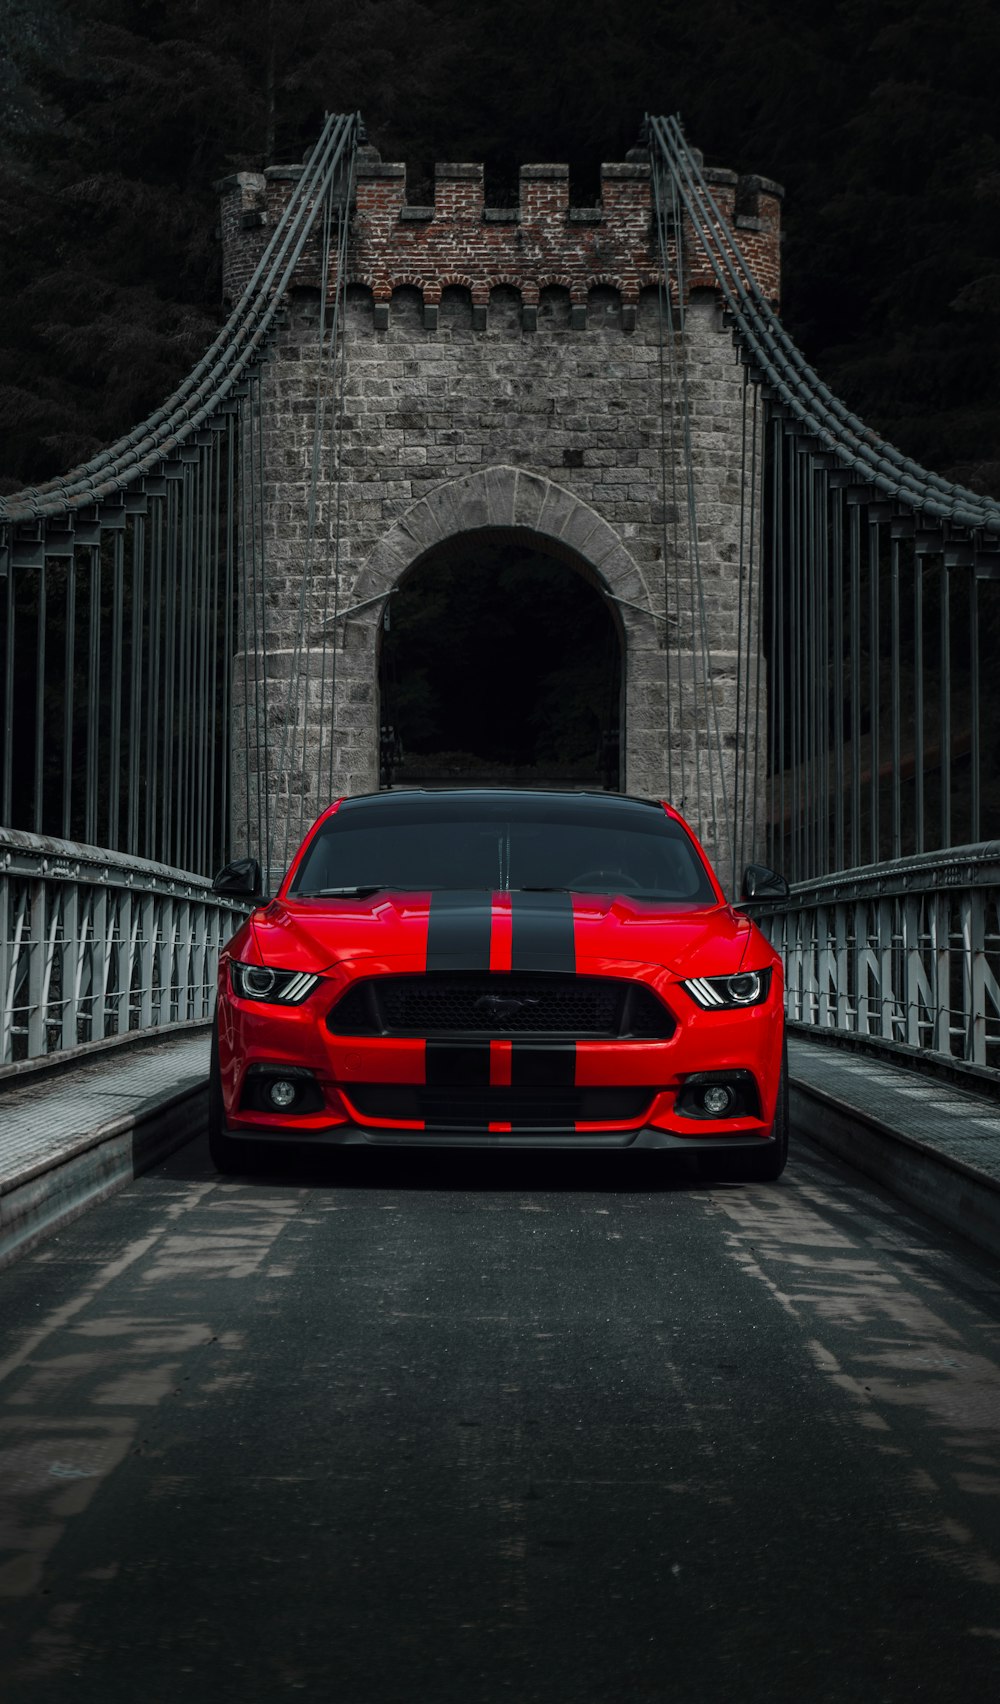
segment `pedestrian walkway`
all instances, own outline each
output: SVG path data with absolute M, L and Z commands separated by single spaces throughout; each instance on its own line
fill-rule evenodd
M 57 1073 L 29 1073 L 0 1080 L 0 1263 L 8 1260 L 205 1129 L 210 1030 L 208 1026 L 97 1054 Z M 793 1138 L 803 1135 L 830 1149 L 910 1202 L 1000 1256 L 1000 1098 L 951 1086 L 913 1066 L 885 1062 L 794 1031 L 789 1040 Z
M 958 1088 L 914 1063 L 895 1063 L 795 1030 L 789 1036 L 789 1058 L 793 1131 L 805 1134 L 916 1206 L 1000 1257 L 1000 1083 L 995 1095 L 965 1087 Z
M 95 1052 L 69 1069 L 32 1071 L 0 1080 L 0 1264 L 140 1173 L 204 1127 L 209 1049 L 209 1026 L 164 1035 L 146 1044 Z

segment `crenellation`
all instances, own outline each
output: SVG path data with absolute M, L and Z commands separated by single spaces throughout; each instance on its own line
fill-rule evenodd
M 572 296 L 571 330 L 585 331 L 587 292 L 599 281 L 609 280 L 620 290 L 625 310 L 621 329 L 629 335 L 664 281 L 653 225 L 649 162 L 634 158 L 601 166 L 601 201 L 597 207 L 570 207 L 568 167 L 558 163 L 529 164 L 521 167 L 518 208 L 487 208 L 484 204 L 484 171 L 481 163 L 437 163 L 433 206 L 407 202 L 405 165 L 382 161 L 373 148 L 360 149 L 348 263 L 350 288 L 367 287 L 376 331 L 388 329 L 387 305 L 402 282 L 412 283 L 424 292 L 425 309 L 435 307 L 447 277 L 460 271 L 473 300 L 473 331 L 487 329 L 489 290 L 502 279 L 521 291 L 526 308 L 538 307 L 539 292 L 557 277 Z M 273 167 L 263 174 L 239 174 L 221 184 L 225 292 L 231 300 L 248 278 L 302 168 Z M 780 288 L 780 187 L 765 177 L 708 169 L 705 175 L 724 215 L 737 227 L 742 255 L 766 297 L 776 302 Z M 718 289 L 711 266 L 687 231 L 685 290 Z M 313 244 L 298 268 L 303 281 L 318 281 L 321 262 Z M 677 291 L 673 251 L 668 254 L 671 289 Z M 538 320 L 530 313 L 521 328 L 531 334 Z M 434 314 L 424 321 L 429 332 L 438 328 Z

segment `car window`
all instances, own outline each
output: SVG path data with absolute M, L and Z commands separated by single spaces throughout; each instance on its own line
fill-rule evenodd
M 418 889 L 429 888 L 499 888 L 502 877 L 501 856 L 502 836 L 494 825 L 410 821 L 397 824 L 338 823 L 335 817 L 315 838 L 293 885 L 293 891 L 303 895 L 332 887 L 371 886 Z
M 445 796 L 396 796 L 390 806 L 381 799 L 348 802 L 316 832 L 290 890 L 299 897 L 322 894 L 324 890 L 375 887 L 399 889 L 553 889 L 641 896 L 686 903 L 715 903 L 716 895 L 702 861 L 685 830 L 660 810 L 618 800 L 525 797 L 512 806 L 510 797 L 481 795 L 469 801 Z

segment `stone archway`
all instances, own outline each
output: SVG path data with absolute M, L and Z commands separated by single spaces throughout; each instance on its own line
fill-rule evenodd
M 544 535 L 521 530 L 485 528 L 454 535 L 429 551 L 397 583 L 386 602 L 379 647 L 380 786 L 515 785 L 619 790 L 621 763 L 623 635 L 618 611 L 583 560 L 554 553 Z
M 664 787 L 663 713 L 662 620 L 643 574 L 616 531 L 597 511 L 553 480 L 504 464 L 440 485 L 410 509 L 383 535 L 356 576 L 350 611 L 345 611 L 335 717 L 341 751 L 340 788 L 345 792 L 373 791 L 378 785 L 378 707 L 376 690 L 379 636 L 385 601 L 401 580 L 425 558 L 461 536 L 482 532 L 531 542 L 585 574 L 611 604 L 621 634 L 624 712 L 619 786 L 632 793 L 655 793 Z

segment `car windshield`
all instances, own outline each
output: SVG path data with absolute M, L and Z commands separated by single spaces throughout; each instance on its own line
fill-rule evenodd
M 365 800 L 346 801 L 313 837 L 289 890 L 298 898 L 356 894 L 378 890 L 560 890 L 616 894 L 692 904 L 716 903 L 717 898 L 705 867 L 686 831 L 659 808 L 634 801 L 575 796 L 468 796 L 391 794 Z

